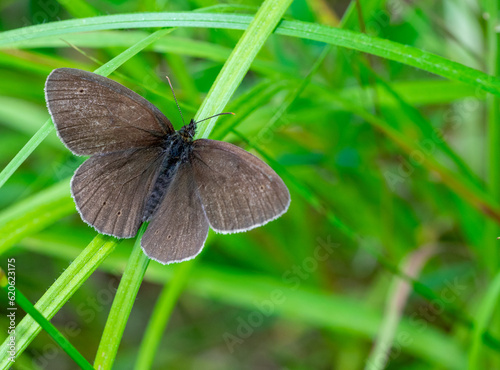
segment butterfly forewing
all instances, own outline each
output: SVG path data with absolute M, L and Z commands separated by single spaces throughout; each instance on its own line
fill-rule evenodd
M 71 191 L 79 212 L 84 220 L 100 232 L 118 237 L 131 237 L 135 235 L 141 224 L 148 193 L 150 193 L 159 170 L 164 153 L 158 146 L 153 148 L 135 149 L 93 156 L 82 164 L 75 173 L 71 185 Z
M 74 153 L 78 155 L 88 155 L 113 152 L 122 150 L 160 145 L 162 139 L 165 135 L 175 132 L 169 120 L 152 104 L 131 90 L 118 83 L 97 74 L 76 69 L 66 68 L 54 69 L 47 79 L 45 89 L 47 105 L 60 137 L 66 146 Z
M 288 208 L 290 201 L 290 196 L 287 188 L 281 179 L 269 166 L 253 155 L 234 145 L 228 143 L 204 139 L 200 139 L 193 142 L 193 151 L 191 155 L 194 176 L 205 213 L 212 228 L 217 232 L 228 233 L 247 230 L 264 224 L 282 215 Z
M 207 237 L 209 225 L 203 210 L 193 177 L 192 166 L 188 163 L 180 164 L 168 189 L 142 239 L 141 244 L 146 254 L 151 258 L 163 263 L 179 262 L 193 258 L 200 252 Z

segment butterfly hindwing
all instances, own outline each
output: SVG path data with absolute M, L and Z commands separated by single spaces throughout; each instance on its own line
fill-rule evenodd
M 290 196 L 286 186 L 278 175 L 266 164 L 255 156 L 236 146 L 229 143 L 205 139 L 194 140 L 191 157 L 195 180 L 205 213 L 212 228 L 217 232 L 226 233 L 245 231 L 264 224 L 282 215 L 288 208 L 290 201 Z
M 135 235 L 142 222 L 147 196 L 151 192 L 161 164 L 164 154 L 160 147 L 132 149 L 124 151 L 92 156 L 79 167 L 75 173 L 71 185 L 71 191 L 78 210 L 83 220 L 102 233 L 122 238 L 131 237 Z
M 207 237 L 209 225 L 202 207 L 201 203 L 193 177 L 192 165 L 188 162 L 179 165 L 163 199 L 160 203 L 142 239 L 141 244 L 145 253 L 151 258 L 163 263 L 179 262 L 193 258 L 200 252 Z
M 47 79 L 45 89 L 47 105 L 57 130 L 59 136 L 63 142 L 74 154 L 81 155 L 101 154 L 135 148 L 139 148 L 160 145 L 163 137 L 174 132 L 173 127 L 168 119 L 152 104 L 131 90 L 112 80 L 90 72 L 68 68 L 60 68 L 54 70 Z

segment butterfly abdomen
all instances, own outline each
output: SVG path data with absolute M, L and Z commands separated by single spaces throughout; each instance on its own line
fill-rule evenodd
M 178 170 L 179 166 L 186 162 L 189 158 L 189 154 L 192 149 L 191 142 L 187 142 L 180 137 L 177 133 L 175 133 L 165 141 L 165 155 L 161 165 L 161 168 L 156 179 L 152 190 L 147 200 L 142 221 L 149 221 L 168 190 L 168 188 Z

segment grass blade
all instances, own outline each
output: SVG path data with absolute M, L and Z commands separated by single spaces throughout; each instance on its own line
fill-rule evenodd
M 94 367 L 102 370 L 111 369 L 129 316 L 138 291 L 150 260 L 142 251 L 140 243 L 141 238 L 146 228 L 144 223 L 138 232 L 136 241 L 133 250 L 123 274 L 107 320 L 97 352 Z
M 240 39 L 218 76 L 202 105 L 196 114 L 195 119 L 212 115 L 219 112 L 223 109 L 249 69 L 250 65 L 260 49 L 278 23 L 292 0 L 283 0 L 279 1 L 267 0 L 262 5 L 248 28 Z M 95 362 L 95 366 L 101 369 L 107 369 L 112 367 L 125 325 L 141 280 L 148 264 L 142 260 L 149 261 L 140 248 L 140 239 L 143 235 L 140 231 L 130 260 L 122 280 L 125 287 L 124 292 L 120 294 L 121 283 L 116 297 L 101 340 Z M 197 127 L 197 137 L 208 137 L 212 129 L 216 119 L 206 120 Z M 128 269 L 129 264 L 137 272 L 134 276 Z M 140 228 L 144 232 L 145 226 Z M 127 296 L 125 292 L 131 292 Z
M 117 240 L 106 236 L 97 235 L 94 239 L 85 249 L 69 266 L 56 281 L 38 301 L 34 306 L 45 317 L 50 320 L 55 315 L 74 293 L 89 277 L 95 270 L 114 249 L 117 244 Z M 32 317 L 27 316 L 17 325 L 16 332 L 16 358 L 21 354 L 40 332 L 41 328 Z M 0 347 L 0 369 L 5 370 L 9 369 L 11 364 L 8 358 L 7 352 L 9 347 L 6 339 Z
M 5 183 L 19 167 L 48 135 L 54 128 L 53 124 L 51 119 L 48 119 L 42 126 L 32 137 L 26 144 L 7 165 L 0 173 L 0 187 L 2 187 Z
M 0 253 L 4 253 L 6 250 L 26 236 L 31 235 L 41 230 L 59 220 L 63 217 L 74 212 L 75 208 L 69 192 L 69 179 L 66 179 L 24 200 L 19 202 L 4 210 L 0 214 Z
M 488 122 L 487 136 L 488 138 L 488 188 L 494 198 L 500 202 L 500 157 L 497 150 L 500 146 L 500 100 L 497 96 L 489 95 L 487 98 Z M 499 20 L 499 6 L 498 1 L 490 0 L 485 2 L 485 14 L 489 15 L 487 22 L 488 50 L 488 70 L 490 74 L 498 77 L 500 74 L 500 36 L 497 29 Z M 498 224 L 493 222 L 488 222 L 484 239 L 485 248 L 484 259 L 485 263 L 489 268 L 492 276 L 498 269 L 500 261 L 500 254 L 498 250 L 498 244 L 495 238 L 498 228 Z
M 193 268 L 197 260 L 186 261 L 178 266 L 170 282 L 165 285 L 156 303 L 139 349 L 139 353 L 136 361 L 135 368 L 137 370 L 153 368 L 153 362 L 161 340 L 164 331 L 169 321 L 171 314 L 178 299 L 183 290 Z
M 9 291 L 14 291 L 15 303 L 37 322 L 52 338 L 73 360 L 81 369 L 88 370 L 94 369 L 91 365 L 59 331 L 53 324 L 42 315 L 20 291 L 13 285 L 8 284 L 4 271 L 0 267 L 0 285 L 5 291 L 8 296 Z M 13 290 L 9 290 L 9 286 L 13 288 Z
M 494 317 L 496 313 L 494 308 L 499 304 L 500 292 L 500 273 L 498 273 L 489 286 L 485 295 L 479 307 L 476 317 L 474 331 L 473 329 L 472 341 L 469 353 L 469 369 L 481 369 L 483 366 L 480 360 L 480 350 L 483 343 L 484 335 L 488 328 L 488 324 Z
M 224 65 L 216 80 L 202 104 L 195 117 L 195 120 L 203 119 L 223 111 L 230 98 L 240 84 L 250 67 L 257 54 L 273 31 L 291 3 L 291 0 L 278 0 L 276 1 L 265 1 L 260 8 Z M 196 138 L 207 138 L 214 127 L 217 117 L 215 117 L 200 124 L 197 128 Z
M 411 46 L 404 45 L 388 40 L 368 36 L 357 32 L 311 23 L 296 21 L 284 21 L 276 28 L 275 33 L 287 36 L 302 38 L 328 43 L 334 45 L 367 53 L 415 67 L 452 80 L 463 82 L 500 96 L 500 79 L 461 64 Z M 245 30 L 250 24 L 252 17 L 246 15 L 190 12 L 183 13 L 157 13 L 121 14 L 56 22 L 32 26 L 0 33 L 0 48 L 22 47 L 22 41 L 55 35 L 64 35 L 69 33 L 130 28 L 175 27 L 198 27 L 236 29 Z
M 49 118 L 45 123 L 20 151 L 16 155 L 9 163 L 0 174 L 0 188 L 5 183 L 26 159 L 47 136 L 54 128 L 53 122 Z M 118 68 L 124 63 L 146 47 L 173 30 L 169 29 L 163 29 L 155 32 L 132 46 L 122 53 L 94 71 L 94 72 L 103 76 L 107 76 Z

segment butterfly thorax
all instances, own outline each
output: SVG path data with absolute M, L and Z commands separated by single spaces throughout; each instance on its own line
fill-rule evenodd
M 143 217 L 143 221 L 148 221 L 154 213 L 168 190 L 168 188 L 178 170 L 179 166 L 187 162 L 192 151 L 192 145 L 195 127 L 193 119 L 190 123 L 174 133 L 170 135 L 166 136 L 162 146 L 164 151 L 162 163 L 151 192 L 147 200 Z

